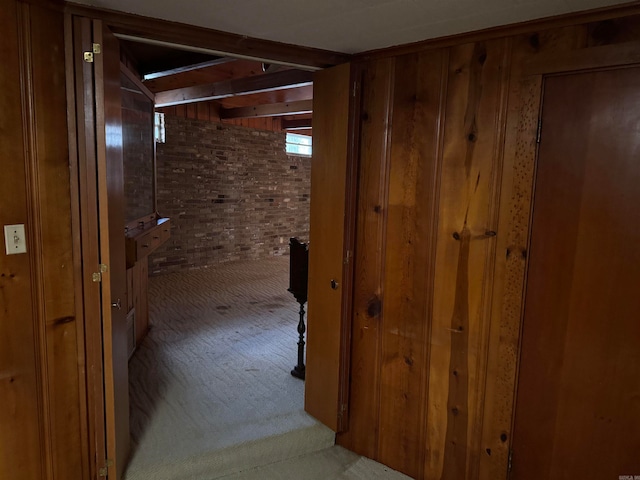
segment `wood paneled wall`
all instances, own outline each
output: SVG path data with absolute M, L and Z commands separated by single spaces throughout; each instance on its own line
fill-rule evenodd
M 280 117 L 268 117 L 246 118 L 230 119 L 220 120 L 220 103 L 213 101 L 206 102 L 202 102 L 159 108 L 158 111 L 173 116 L 177 116 L 181 118 L 194 119 L 225 123 L 245 127 L 278 132 L 282 131 L 282 123 Z
M 210 101 L 158 108 L 157 111 L 165 113 L 165 115 L 176 116 L 182 118 L 220 122 L 220 106 L 218 102 Z
M 75 283 L 79 259 L 74 257 L 74 238 L 72 234 L 69 158 L 66 116 L 65 78 L 65 48 L 62 11 L 41 2 L 25 3 L 7 0 L 0 11 L 0 55 L 3 65 L 0 71 L 0 156 L 2 162 L 0 224 L 26 224 L 27 254 L 5 255 L 3 241 L 0 259 L 0 478 L 27 480 L 88 478 L 89 463 L 83 359 L 83 318 L 76 304 Z
M 505 479 L 510 441 L 529 230 L 542 76 L 524 76 L 539 59 L 562 66 L 567 53 L 608 45 L 640 40 L 640 17 L 629 17 L 500 37 L 485 35 L 476 41 L 444 47 L 430 47 L 396 56 L 390 51 L 362 62 L 362 96 L 350 396 L 348 429 L 337 438 L 338 443 L 419 479 Z

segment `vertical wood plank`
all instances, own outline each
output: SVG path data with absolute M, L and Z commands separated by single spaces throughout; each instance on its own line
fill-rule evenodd
M 136 322 L 135 332 L 136 338 L 136 344 L 139 344 L 146 335 L 149 327 L 148 294 L 148 258 L 147 257 L 137 262 L 133 270 L 135 278 L 134 277 L 135 306 L 136 312 L 135 316 Z
M 197 119 L 202 120 L 208 121 L 210 118 L 209 112 L 208 103 L 204 102 L 200 102 L 195 104 L 196 106 L 196 115 Z
M 370 458 L 376 458 L 378 449 L 378 426 L 380 395 L 379 389 L 380 349 L 380 326 L 383 304 L 384 233 L 386 220 L 389 158 L 389 127 L 392 104 L 393 59 L 385 59 L 374 63 L 365 71 L 362 83 L 362 102 L 359 174 L 354 275 L 354 293 L 351 360 L 350 417 L 349 430 L 337 438 L 340 444 Z M 318 122 L 317 116 L 314 116 L 314 130 Z M 314 93 L 314 97 L 320 104 L 320 100 Z
M 6 256 L 3 251 L 0 255 L 0 349 L 0 396 L 3 406 L 0 410 L 0 477 L 24 480 L 35 480 L 46 478 L 43 467 L 40 407 L 34 336 L 33 309 L 33 290 L 31 278 L 29 254 Z M 2 207 L 0 211 L 0 221 L 1 225 L 25 223 L 27 236 L 32 228 L 28 221 L 25 161 L 24 128 L 21 120 L 22 116 L 20 72 L 20 48 L 18 28 L 18 4 L 14 1 L 4 2 L 0 15 L 0 55 L 3 60 L 3 66 L 0 70 L 0 112 L 0 156 L 3 160 L 3 171 L 0 177 L 0 190 L 2 194 Z
M 177 107 L 175 106 L 170 106 L 172 107 L 168 107 L 158 108 L 157 111 L 166 115 L 171 116 L 178 116 L 177 113 Z
M 35 241 L 33 254 L 41 258 L 36 264 L 39 269 L 43 305 L 42 330 L 44 343 L 42 348 L 44 380 L 48 386 L 46 390 L 50 427 L 53 474 L 55 478 L 73 478 L 83 475 L 83 453 L 87 451 L 82 444 L 80 405 L 85 394 L 81 391 L 77 365 L 79 359 L 74 289 L 73 246 L 71 231 L 68 148 L 65 112 L 66 107 L 64 57 L 63 13 L 31 4 L 28 14 L 31 55 L 28 65 L 32 99 L 31 110 L 34 143 L 31 151 L 31 180 L 34 190 L 33 216 L 38 226 L 34 231 Z
M 83 291 L 82 267 L 82 245 L 81 241 L 82 229 L 80 224 L 79 169 L 78 161 L 80 144 L 79 139 L 78 117 L 76 111 L 75 84 L 74 35 L 73 19 L 70 14 L 64 13 L 64 42 L 65 68 L 67 129 L 69 150 L 70 210 L 72 237 L 75 304 L 77 333 L 76 337 L 78 357 L 78 363 L 77 367 L 82 399 L 79 403 L 80 415 L 83 420 L 81 424 L 81 440 L 83 468 L 83 477 L 91 478 L 96 475 L 95 468 L 97 463 L 90 460 L 96 457 L 95 450 L 98 442 L 90 441 L 91 424 L 96 420 L 90 413 L 90 406 L 92 402 L 88 380 L 86 346 L 85 342 L 88 337 L 85 319 Z
M 135 296 L 134 289 L 134 267 L 127 269 L 126 273 L 127 289 L 126 287 L 127 299 L 126 303 L 127 307 L 127 313 L 134 307 L 134 300 Z
M 382 316 L 381 341 L 380 400 L 378 460 L 415 478 L 420 477 L 424 462 L 424 447 L 423 427 L 426 414 L 426 384 L 428 372 L 428 339 L 431 321 L 431 295 L 433 284 L 433 261 L 435 254 L 435 236 L 438 176 L 440 155 L 439 147 L 440 121 L 443 91 L 441 87 L 446 52 L 441 50 L 397 58 L 395 65 L 396 70 L 393 103 L 386 238 L 386 251 L 384 270 L 384 298 Z
M 491 306 L 492 318 L 487 365 L 487 378 L 481 437 L 479 479 L 486 480 L 504 478 L 507 468 L 510 444 L 519 346 L 521 316 L 528 244 L 530 215 L 536 150 L 536 136 L 540 106 L 541 80 L 540 76 L 523 78 L 521 72 L 526 61 L 537 54 L 552 51 L 565 51 L 583 47 L 586 41 L 585 27 L 577 26 L 524 35 L 513 38 L 508 107 L 505 123 L 504 165 L 501 179 L 499 220 L 494 278 L 494 293 Z
M 454 479 L 473 478 L 476 432 L 481 420 L 479 413 L 484 387 L 484 363 L 486 355 L 489 318 L 490 293 L 484 286 L 492 271 L 495 232 L 496 186 L 502 159 L 498 154 L 501 137 L 501 111 L 503 107 L 502 80 L 507 45 L 504 39 L 452 47 L 450 54 L 443 164 L 442 168 L 431 346 L 428 409 L 428 452 L 425 469 L 425 479 Z
M 193 103 L 189 104 L 187 104 L 185 108 L 186 112 L 186 118 L 192 119 L 196 119 L 197 117 L 197 104 Z
M 81 294 L 85 319 L 100 318 L 101 312 L 100 291 L 92 281 L 92 273 L 96 271 L 100 262 L 98 244 L 98 219 L 96 213 L 98 207 L 96 190 L 97 184 L 95 138 L 95 101 L 93 85 L 93 66 L 82 59 L 82 52 L 90 49 L 93 41 L 91 23 L 89 19 L 78 17 L 73 17 L 68 21 L 73 23 L 69 58 L 74 68 L 75 74 L 73 89 L 73 98 L 69 98 L 68 108 L 76 108 L 77 150 L 77 158 L 73 159 L 72 169 L 77 175 L 77 183 L 78 207 L 75 213 L 81 239 L 81 251 L 77 251 L 82 281 Z M 84 326 L 85 335 L 83 347 L 86 347 L 85 368 L 87 387 L 88 433 L 90 441 L 90 471 L 92 476 L 96 476 L 100 468 L 106 468 L 105 459 L 106 446 L 105 442 L 103 361 L 102 354 L 102 322 L 85 321 Z
M 220 109 L 221 107 L 219 103 L 215 101 L 210 101 L 209 103 L 208 101 L 210 108 L 210 117 L 211 121 L 216 122 L 221 122 L 220 115 Z

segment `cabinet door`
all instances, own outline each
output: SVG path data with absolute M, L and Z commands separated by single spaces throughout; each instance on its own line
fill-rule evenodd
M 315 73 L 314 82 L 313 152 L 311 180 L 308 313 L 308 332 L 305 401 L 305 410 L 335 431 L 340 431 L 346 422 L 349 333 L 350 329 L 351 269 L 349 258 L 352 248 L 353 202 L 355 190 L 352 185 L 355 169 L 352 161 L 350 124 L 353 84 L 350 63 Z

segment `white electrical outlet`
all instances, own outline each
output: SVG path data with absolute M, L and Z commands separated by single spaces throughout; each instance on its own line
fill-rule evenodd
M 23 224 L 17 224 L 15 225 L 5 225 L 4 227 L 5 247 L 7 255 L 26 253 L 26 245 L 25 228 Z

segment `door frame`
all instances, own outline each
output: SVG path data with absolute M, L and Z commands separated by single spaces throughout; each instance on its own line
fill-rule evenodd
M 93 65 L 84 61 L 78 53 L 92 50 L 92 25 L 101 23 L 122 35 L 153 39 L 167 45 L 186 46 L 242 58 L 242 53 L 234 53 L 227 37 L 233 35 L 212 31 L 202 31 L 185 36 L 184 25 L 158 20 L 142 21 L 134 16 L 80 6 L 68 5 L 65 10 L 65 26 L 68 118 L 72 200 L 72 226 L 80 237 L 75 253 L 82 266 L 82 275 L 76 282 L 76 290 L 82 301 L 85 330 L 84 346 L 86 354 L 85 372 L 86 376 L 91 478 L 116 477 L 113 468 L 113 449 L 109 442 L 110 421 L 106 412 L 106 399 L 110 386 L 106 376 L 110 366 L 104 364 L 104 326 L 111 307 L 108 289 L 106 297 L 102 298 L 100 284 L 93 280 L 95 274 L 102 275 L 108 284 L 109 272 L 101 271 L 100 242 L 109 237 L 109 230 L 100 229 L 100 175 L 105 173 L 98 171 L 99 139 L 96 132 L 100 125 L 100 116 L 93 106 L 98 99 L 93 86 Z M 338 420 L 339 430 L 347 427 L 351 318 L 351 292 L 353 280 L 353 261 L 345 265 L 343 277 L 342 312 L 344 321 L 340 333 L 340 381 L 338 387 L 339 400 L 342 410 Z M 358 117 L 355 110 L 350 109 L 348 124 L 347 198 L 345 210 L 345 252 L 352 252 L 355 239 L 355 201 L 357 178 L 357 141 Z M 330 55 L 301 47 L 290 46 L 292 65 L 311 70 L 318 70 L 330 65 L 321 62 L 347 62 L 350 56 Z M 261 58 L 251 57 L 257 60 L 282 62 L 287 56 L 287 48 L 270 46 L 268 41 L 258 41 Z M 239 50 L 251 50 L 252 46 L 247 41 L 247 47 L 241 46 Z M 302 55 L 306 52 L 312 57 L 308 62 Z M 358 81 L 353 93 L 355 97 L 360 85 Z M 83 35 L 73 35 L 76 30 Z
M 81 310 L 84 320 L 84 343 L 85 359 L 84 370 L 86 377 L 87 399 L 87 416 L 90 462 L 90 478 L 97 479 L 107 470 L 106 444 L 104 370 L 102 351 L 102 302 L 99 284 L 93 280 L 95 274 L 100 274 L 100 258 L 98 212 L 97 169 L 95 99 L 93 87 L 93 66 L 83 60 L 79 52 L 92 51 L 92 20 L 65 13 L 65 17 L 67 112 L 69 131 L 70 171 L 72 206 L 72 229 L 79 236 L 74 245 L 74 254 L 81 266 L 81 272 L 76 281 L 77 298 L 81 300 Z

